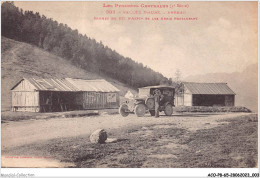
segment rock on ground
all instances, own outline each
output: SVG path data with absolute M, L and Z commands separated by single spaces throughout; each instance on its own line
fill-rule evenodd
M 105 142 L 107 139 L 107 134 L 105 130 L 103 129 L 99 129 L 95 131 L 90 135 L 90 142 L 93 143 L 105 143 Z

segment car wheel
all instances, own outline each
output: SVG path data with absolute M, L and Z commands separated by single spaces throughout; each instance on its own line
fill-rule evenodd
M 155 105 L 155 101 L 154 98 L 147 98 L 145 102 L 146 105 L 148 109 L 154 109 Z
M 173 108 L 171 104 L 167 104 L 165 107 L 164 111 L 165 115 L 170 116 L 171 116 L 173 112 Z
M 139 117 L 141 117 L 145 115 L 146 108 L 144 104 L 139 104 L 137 105 L 136 105 L 134 110 L 135 114 Z
M 129 112 L 127 112 L 128 108 L 129 107 L 125 104 L 121 105 L 119 108 L 119 112 L 123 117 L 127 117 L 129 114 Z

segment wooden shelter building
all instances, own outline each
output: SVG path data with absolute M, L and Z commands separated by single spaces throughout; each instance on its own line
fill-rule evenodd
M 12 93 L 12 110 L 15 111 L 45 112 L 52 112 L 73 110 L 90 109 L 102 109 L 119 108 L 119 90 L 111 84 L 103 79 L 99 80 L 93 80 L 73 79 L 69 78 L 61 79 L 43 79 L 27 78 L 23 78 L 11 89 Z
M 187 82 L 183 82 L 183 88 L 182 92 L 177 93 L 175 97 L 175 105 L 178 106 L 234 106 L 235 104 L 235 93 L 231 90 L 227 84 L 228 83 L 199 83 Z

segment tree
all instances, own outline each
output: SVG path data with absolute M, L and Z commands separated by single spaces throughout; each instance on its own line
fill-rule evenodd
M 178 69 L 177 69 L 174 75 L 175 84 L 176 83 L 181 83 L 181 79 L 182 75 L 181 71 Z
M 178 69 L 177 69 L 174 76 L 174 80 L 175 90 L 176 94 L 183 94 L 184 92 L 184 86 L 182 80 L 182 74 L 180 70 Z

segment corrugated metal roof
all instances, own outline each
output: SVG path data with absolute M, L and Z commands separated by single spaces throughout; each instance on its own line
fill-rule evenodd
M 118 92 L 119 90 L 111 84 L 108 82 L 104 80 L 93 80 L 73 79 L 69 78 L 63 79 L 48 79 L 24 78 L 24 79 L 17 83 L 11 90 L 13 90 L 20 82 L 24 80 L 28 80 L 36 89 L 36 90 L 43 91 L 86 91 L 105 92 Z
M 110 83 L 103 79 L 97 80 L 86 80 L 78 79 L 66 78 L 67 82 L 68 81 L 75 86 L 81 91 L 87 91 L 104 92 L 119 92 L 120 90 L 118 89 Z
M 230 89 L 226 83 L 198 83 L 184 82 L 184 86 L 193 94 L 206 94 L 223 95 L 235 95 L 235 93 Z
M 69 82 L 65 79 L 40 79 L 30 78 L 26 78 L 31 84 L 35 86 L 37 90 L 42 91 L 78 91 L 77 87 L 74 86 Z

